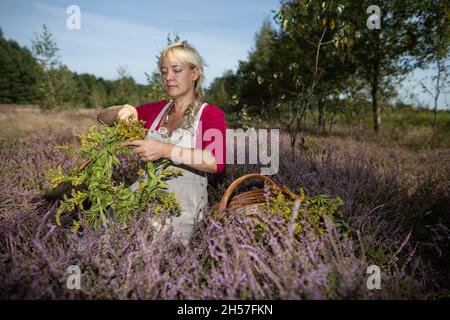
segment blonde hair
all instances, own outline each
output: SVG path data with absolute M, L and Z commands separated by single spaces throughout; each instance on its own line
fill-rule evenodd
M 182 126 L 186 128 L 192 128 L 198 109 L 197 108 L 204 97 L 203 87 L 203 83 L 205 79 L 204 72 L 204 68 L 205 64 L 204 60 L 196 49 L 186 41 L 180 41 L 172 44 L 166 47 L 161 53 L 158 60 L 158 67 L 160 68 L 164 60 L 175 60 L 189 64 L 192 71 L 197 66 L 199 73 L 198 79 L 194 82 L 194 94 L 195 98 L 194 103 L 186 110 L 187 118 Z M 161 82 L 163 79 L 163 75 L 161 75 Z
M 174 43 L 166 47 L 161 53 L 158 62 L 158 67 L 161 67 L 164 59 L 171 60 L 177 60 L 186 63 L 190 65 L 191 70 L 197 67 L 199 71 L 199 78 L 195 81 L 194 90 L 194 95 L 203 97 L 204 68 L 204 60 L 195 48 L 186 41 Z

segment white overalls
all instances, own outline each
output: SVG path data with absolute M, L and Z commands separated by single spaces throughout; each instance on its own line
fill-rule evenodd
M 194 221 L 202 219 L 205 210 L 208 202 L 207 185 L 207 180 L 206 173 L 196 170 L 185 165 L 180 165 L 172 164 L 169 168 L 175 167 L 181 170 L 182 175 L 166 181 L 168 185 L 168 192 L 174 192 L 181 205 L 181 215 L 177 217 L 173 217 L 168 220 L 166 224 L 173 226 L 173 236 L 179 236 L 184 245 L 188 243 L 193 230 Z M 184 148 L 195 148 L 196 138 L 197 134 L 202 134 L 198 132 L 198 125 L 203 110 L 207 104 L 205 102 L 200 108 L 194 122 L 194 130 L 195 134 L 193 135 L 187 130 L 179 128 L 173 131 L 169 142 Z M 169 101 L 156 118 L 150 127 L 145 139 L 150 139 L 163 140 L 161 134 L 155 129 L 173 101 Z M 129 188 L 137 189 L 137 181 Z

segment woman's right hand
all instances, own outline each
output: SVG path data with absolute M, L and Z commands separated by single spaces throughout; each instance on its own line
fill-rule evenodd
M 128 120 L 129 117 L 132 116 L 132 121 L 136 121 L 138 117 L 137 111 L 135 107 L 128 104 L 125 104 L 118 110 L 117 115 L 117 120 Z
M 97 121 L 104 123 L 109 126 L 111 126 L 118 120 L 128 120 L 128 116 L 132 116 L 133 121 L 137 120 L 138 116 L 136 108 L 130 105 L 127 104 L 123 105 L 119 105 L 111 106 L 102 110 L 97 117 Z

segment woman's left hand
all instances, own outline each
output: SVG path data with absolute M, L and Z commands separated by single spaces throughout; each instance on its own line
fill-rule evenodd
M 158 140 L 148 139 L 150 140 L 141 140 L 127 141 L 121 144 L 123 146 L 133 146 L 135 147 L 133 151 L 134 153 L 138 154 L 142 161 L 154 161 L 167 156 L 168 155 L 172 145 Z

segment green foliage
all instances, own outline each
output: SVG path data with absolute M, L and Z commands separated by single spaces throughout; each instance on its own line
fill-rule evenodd
M 301 222 L 308 219 L 315 230 L 312 230 L 318 234 L 322 234 L 325 229 L 325 216 L 329 218 L 339 226 L 343 226 L 342 220 L 339 214 L 339 209 L 343 206 L 343 201 L 340 197 L 333 198 L 327 195 L 322 194 L 313 196 L 305 196 L 302 188 L 300 188 L 301 194 L 297 199 L 293 200 L 280 193 L 275 197 L 270 197 L 268 203 L 262 206 L 262 210 L 266 210 L 270 215 L 278 217 L 288 222 L 292 220 L 294 214 L 293 210 L 297 200 L 299 204 L 298 214 L 294 223 L 294 235 L 301 236 L 305 231 Z M 260 225 L 258 230 L 264 230 L 267 226 Z
M 439 96 L 450 87 L 450 16 L 449 14 L 450 4 L 448 0 L 444 1 L 435 0 L 433 1 L 426 1 L 421 4 L 424 8 L 421 16 L 422 22 L 418 24 L 425 39 L 418 44 L 423 53 L 419 55 L 419 64 L 427 66 L 435 65 L 434 75 L 431 77 L 432 85 L 427 87 L 421 80 L 420 83 L 425 93 L 432 97 L 434 101 L 434 110 L 433 127 L 437 127 L 438 115 L 438 104 Z
M 279 65 L 285 57 L 285 55 L 276 57 L 277 53 L 277 46 L 282 45 L 277 40 L 276 33 L 269 20 L 265 20 L 259 32 L 255 38 L 255 48 L 250 53 L 247 61 L 240 61 L 236 75 L 239 79 L 239 86 L 236 91 L 237 99 L 241 106 L 249 105 L 252 114 L 258 114 L 266 106 L 276 103 L 277 92 L 268 80 L 272 78 L 273 73 L 277 70 Z
M 228 79 L 236 78 L 234 87 L 225 85 L 212 87 L 216 92 L 232 98 L 232 102 L 239 105 L 238 125 L 246 127 L 254 126 L 266 122 L 273 126 L 280 127 L 289 133 L 292 146 L 296 145 L 296 140 L 303 128 L 307 111 L 311 109 L 313 99 L 319 97 L 322 101 L 332 95 L 337 98 L 345 87 L 346 80 L 353 74 L 354 68 L 348 58 L 351 42 L 349 38 L 351 33 L 342 17 L 345 1 L 304 2 L 294 1 L 282 1 L 282 5 L 275 17 L 280 28 L 275 29 L 269 20 L 266 20 L 256 38 L 254 50 L 249 54 L 248 61 L 240 62 L 236 75 L 225 74 L 216 84 L 223 84 Z
M 422 38 L 418 43 L 418 47 L 414 53 L 414 55 L 418 56 L 420 64 L 434 63 L 438 60 L 447 60 L 450 48 L 450 17 L 449 13 L 450 3 L 448 0 L 431 0 L 429 1 L 412 1 L 412 8 L 409 9 L 419 13 L 417 16 L 416 31 Z
M 75 99 L 74 104 L 82 106 L 89 108 L 101 108 L 109 105 L 109 97 L 112 93 L 113 81 L 107 81 L 102 78 L 98 78 L 94 75 L 85 73 L 81 74 L 73 73 L 72 76 L 75 82 L 76 82 L 77 92 Z
M 61 64 L 57 54 L 59 50 L 52 34 L 44 24 L 41 34 L 35 36 L 33 40 L 32 47 L 35 60 L 40 64 L 36 74 L 38 86 L 36 90 L 39 98 L 38 103 L 43 110 L 49 110 L 54 108 L 75 107 L 82 106 L 90 108 L 93 107 L 99 108 L 109 105 L 118 105 L 127 103 L 134 105 L 139 105 L 147 98 L 148 90 L 148 86 L 137 84 L 127 71 L 126 67 L 119 66 L 118 71 L 118 79 L 113 81 L 108 81 L 90 74 L 78 74 L 70 71 L 66 66 Z M 156 94 L 151 97 L 156 99 Z M 149 90 L 154 90 L 153 86 Z
M 172 36 L 169 32 L 166 39 L 167 41 L 167 45 L 170 45 L 180 41 L 181 40 L 177 32 L 176 32 L 173 37 L 173 38 L 172 40 Z
M 206 100 L 219 106 L 225 110 L 231 112 L 236 111 L 235 94 L 237 92 L 239 85 L 239 79 L 232 70 L 228 70 L 223 73 L 223 75 L 214 79 L 205 93 Z
M 56 107 L 63 108 L 61 107 L 73 106 L 75 100 L 77 88 L 71 72 L 66 66 L 61 64 L 57 55 L 59 50 L 52 34 L 44 23 L 42 32 L 32 40 L 32 48 L 35 59 L 39 62 L 40 70 L 38 73 L 38 85 L 37 90 L 39 99 L 38 102 L 42 110 L 49 110 Z
M 402 76 L 421 63 L 426 54 L 428 43 L 439 34 L 433 32 L 435 22 L 427 16 L 437 8 L 427 5 L 427 1 L 407 0 L 383 0 L 376 3 L 381 9 L 381 28 L 377 30 L 372 30 L 368 28 L 360 28 L 361 24 L 365 26 L 368 15 L 361 14 L 374 2 L 366 1 L 350 1 L 345 9 L 343 14 L 351 29 L 355 30 L 353 39 L 351 58 L 357 67 L 356 77 L 363 81 L 371 96 L 374 132 L 378 133 L 381 126 L 381 114 L 379 104 L 379 99 L 386 96 L 394 79 Z
M 274 29 L 267 19 L 256 36 L 255 44 L 246 61 L 240 61 L 237 73 L 227 73 L 213 82 L 210 88 L 210 96 L 221 105 L 231 105 L 230 110 L 236 113 L 236 124 L 243 125 L 240 121 L 247 115 L 255 127 L 259 121 L 256 115 L 265 117 L 271 124 L 284 128 L 294 139 L 304 127 L 305 115 L 317 106 L 319 115 L 317 123 L 325 132 L 327 121 L 330 129 L 337 119 L 337 113 L 344 112 L 344 122 L 356 120 L 362 125 L 368 118 L 376 133 L 381 127 L 382 109 L 397 93 L 395 89 L 399 79 L 415 67 L 435 63 L 443 69 L 448 58 L 449 44 L 448 1 L 379 1 L 375 3 L 368 1 L 308 1 L 282 0 L 280 8 L 274 18 L 280 28 Z M 381 8 L 381 29 L 368 29 L 367 24 L 368 14 L 366 9 L 373 3 Z M 443 70 L 439 82 L 434 76 L 435 83 L 444 86 Z M 368 101 L 372 114 L 366 112 Z M 246 109 L 246 114 L 237 114 L 242 109 Z M 233 86 L 228 84 L 232 78 Z
M 100 108 L 103 106 L 107 105 L 107 95 L 106 90 L 102 84 L 100 83 L 95 83 L 92 87 L 89 97 L 89 101 L 84 104 L 88 107 Z
M 64 65 L 59 65 L 57 69 L 52 69 L 42 73 L 41 81 L 38 86 L 38 91 L 40 98 L 39 105 L 44 110 L 49 110 L 55 107 L 62 108 L 67 108 L 75 105 L 76 92 L 77 90 L 76 84 L 69 69 Z
M 116 184 L 112 181 L 113 169 L 119 165 L 119 154 L 130 154 L 129 148 L 121 146 L 124 141 L 142 139 L 146 136 L 143 122 L 119 121 L 113 127 L 103 126 L 101 128 L 91 127 L 86 135 L 81 135 L 81 146 L 77 149 L 74 145 L 62 147 L 73 153 L 77 153 L 84 162 L 81 166 L 77 164 L 68 172 L 63 172 L 60 166 L 57 170 L 50 171 L 48 176 L 53 189 L 65 183 L 70 185 L 70 194 L 65 194 L 56 213 L 56 222 L 60 224 L 60 215 L 65 212 L 74 212 L 78 207 L 80 223 L 89 225 L 96 228 L 102 223 L 105 227 L 109 218 L 119 221 L 125 225 L 131 218 L 134 213 L 144 210 L 151 204 L 156 204 L 153 214 L 157 215 L 164 212 L 170 215 L 177 215 L 181 209 L 173 193 L 168 193 L 166 180 L 170 179 L 180 174 L 178 169 L 169 169 L 170 161 L 165 159 L 154 162 L 146 162 L 145 168 L 141 168 L 138 173 L 139 186 L 135 192 L 123 183 Z M 76 221 L 74 226 L 80 225 Z
M 42 66 L 45 71 L 55 68 L 56 66 L 60 64 L 59 58 L 57 54 L 59 50 L 51 32 L 49 30 L 45 24 L 42 26 L 42 30 L 40 34 L 36 34 L 32 42 L 32 50 L 37 61 Z
M 4 39 L 0 29 L 0 103 L 30 103 L 35 101 L 37 97 L 37 88 L 39 68 L 31 53 L 27 48 L 19 46 L 19 45 L 16 41 Z
M 140 101 L 139 94 L 138 86 L 134 80 L 129 74 L 127 68 L 123 66 L 119 66 L 117 70 L 119 76 L 115 83 L 113 91 L 111 104 L 116 105 L 121 105 L 125 104 L 138 105 Z
M 150 75 L 147 73 L 145 73 L 148 82 L 148 86 L 146 87 L 144 96 L 147 101 L 159 101 L 166 98 L 166 94 L 163 87 L 161 80 L 160 74 L 158 72 L 154 72 Z

